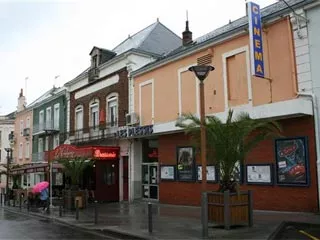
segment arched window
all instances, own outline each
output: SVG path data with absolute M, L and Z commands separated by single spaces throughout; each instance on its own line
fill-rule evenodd
M 118 125 L 118 94 L 116 93 L 112 93 L 108 95 L 106 99 L 106 110 L 108 126 L 113 127 L 117 127 Z
M 90 102 L 89 109 L 90 116 L 89 119 L 89 126 L 94 129 L 98 128 L 99 124 L 99 101 L 98 99 L 94 99 Z
M 75 110 L 75 130 L 78 131 L 83 129 L 83 107 L 82 105 L 78 105 Z

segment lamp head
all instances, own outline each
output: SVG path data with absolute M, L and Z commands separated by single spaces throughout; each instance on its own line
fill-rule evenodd
M 209 73 L 209 72 L 214 70 L 215 68 L 213 66 L 207 65 L 197 65 L 195 66 L 189 67 L 189 69 L 188 70 L 195 73 L 196 77 L 202 82 L 204 80 L 205 80 Z

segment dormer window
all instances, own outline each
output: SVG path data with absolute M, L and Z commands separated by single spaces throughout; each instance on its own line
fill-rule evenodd
M 92 57 L 92 68 L 97 68 L 98 66 L 98 55 L 96 55 Z

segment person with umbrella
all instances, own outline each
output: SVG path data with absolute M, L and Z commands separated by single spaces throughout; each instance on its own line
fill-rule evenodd
M 44 211 L 48 209 L 48 203 L 49 193 L 48 189 L 49 185 L 49 182 L 45 181 L 38 183 L 33 187 L 32 192 L 35 193 L 40 193 L 40 197 L 41 205 L 43 205 L 43 211 Z

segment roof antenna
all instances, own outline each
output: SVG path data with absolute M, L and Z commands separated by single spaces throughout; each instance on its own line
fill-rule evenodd
M 157 22 L 159 22 L 159 16 L 157 19 Z
M 188 22 L 188 10 L 186 10 L 186 19 Z

